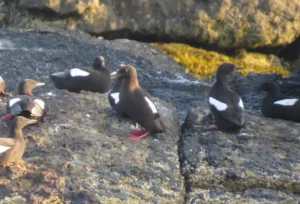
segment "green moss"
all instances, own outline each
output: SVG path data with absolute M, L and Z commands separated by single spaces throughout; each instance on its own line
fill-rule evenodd
M 286 77 L 290 72 L 284 68 L 282 64 L 286 67 L 288 67 L 288 63 L 282 63 L 275 55 L 265 55 L 257 53 L 250 53 L 242 52 L 236 57 L 230 57 L 216 52 L 208 51 L 199 48 L 195 48 L 188 45 L 175 43 L 165 44 L 152 43 L 153 46 L 158 48 L 162 50 L 162 52 L 168 55 L 178 63 L 184 66 L 186 70 L 192 73 L 197 77 L 202 78 L 209 78 L 213 75 L 215 75 L 217 69 L 220 64 L 227 62 L 229 62 L 245 68 L 241 73 L 244 75 L 246 75 L 251 72 L 264 73 L 278 73 Z
M 300 183 L 298 182 L 289 182 L 279 178 L 275 180 L 270 178 L 261 178 L 256 175 L 253 173 L 248 171 L 244 179 L 238 181 L 230 180 L 226 180 L 223 184 L 223 190 L 231 192 L 245 191 L 245 190 L 253 188 L 264 188 L 276 190 L 286 190 L 293 193 L 298 194 L 300 193 Z

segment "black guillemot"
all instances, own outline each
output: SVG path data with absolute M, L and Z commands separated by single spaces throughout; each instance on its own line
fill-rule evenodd
M 136 69 L 132 66 L 126 65 L 121 65 L 117 70 L 111 74 L 112 78 L 116 77 L 122 81 L 119 94 L 118 103 L 118 111 L 120 115 L 126 116 L 138 123 L 146 130 L 132 130 L 131 132 L 133 135 L 129 137 L 132 140 L 139 140 L 148 135 L 151 134 L 161 133 L 165 131 L 165 126 L 161 117 L 150 95 L 139 86 Z
M 266 117 L 275 118 L 293 121 L 298 122 L 300 122 L 300 100 L 297 98 L 289 97 L 282 94 L 279 87 L 277 83 L 271 82 L 266 82 L 268 83 L 264 83 L 261 87 L 267 94 L 266 95 L 263 99 L 261 105 L 261 110 L 262 114 Z
M 50 78 L 57 89 L 64 89 L 70 92 L 78 93 L 81 91 L 86 91 L 102 93 L 106 93 L 109 89 L 111 85 L 111 81 L 110 72 L 105 66 L 105 60 L 103 56 L 95 57 L 93 64 L 91 68 L 73 68 L 64 72 L 59 72 L 51 74 Z
M 210 90 L 209 97 L 208 101 L 210 110 L 215 120 L 217 128 L 222 131 L 232 130 L 237 129 L 243 127 L 244 123 L 244 108 L 242 100 L 239 95 L 229 88 L 228 83 L 228 75 L 237 69 L 243 69 L 240 67 L 236 67 L 235 65 L 228 63 L 224 63 L 219 66 L 217 72 L 216 77 L 216 81 Z

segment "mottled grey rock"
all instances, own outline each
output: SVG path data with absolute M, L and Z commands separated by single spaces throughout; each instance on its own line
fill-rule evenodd
M 234 133 L 223 133 L 219 131 L 210 130 L 206 129 L 209 124 L 213 124 L 212 117 L 208 116 L 208 108 L 192 108 L 189 111 L 185 121 L 182 127 L 182 135 L 179 149 L 180 155 L 181 171 L 186 180 L 187 194 L 187 203 L 277 203 L 281 202 L 290 203 L 295 203 L 300 202 L 300 174 L 299 170 L 300 164 L 300 133 L 299 124 L 287 121 L 268 119 L 247 114 L 245 118 L 246 124 L 246 128 L 240 130 Z
M 0 168 L 0 185 L 4 185 L 0 194 L 0 201 L 6 197 L 10 198 L 13 191 L 22 195 L 29 203 L 54 202 L 61 203 L 69 201 L 76 203 L 117 203 L 121 202 L 132 203 L 152 203 L 158 201 L 166 203 L 182 203 L 184 199 L 184 181 L 180 173 L 177 145 L 180 133 L 180 127 L 177 109 L 171 104 L 158 99 L 159 95 L 153 94 L 154 99 L 167 127 L 167 132 L 149 137 L 139 142 L 133 142 L 128 139 L 133 122 L 122 118 L 118 118 L 109 105 L 106 94 L 96 94 L 85 92 L 78 94 L 67 94 L 61 90 L 56 90 L 48 77 L 50 73 L 76 67 L 89 66 L 95 56 L 103 55 L 110 70 L 114 70 L 119 63 L 133 64 L 138 70 L 141 83 L 147 91 L 152 88 L 157 89 L 162 80 L 174 80 L 179 78 L 161 67 L 155 69 L 150 61 L 142 57 L 132 55 L 115 49 L 107 42 L 77 33 L 79 37 L 68 37 L 60 34 L 11 31 L 0 30 L 0 74 L 7 81 L 8 91 L 12 91 L 18 81 L 24 78 L 32 78 L 47 83 L 43 88 L 34 91 L 35 95 L 40 96 L 48 104 L 49 112 L 45 119 L 45 123 L 29 127 L 24 130 L 27 141 L 27 147 L 24 157 L 24 162 L 16 166 Z M 0 133 L 5 136 L 7 130 L 7 126 L 1 122 Z M 160 93 L 163 97 L 163 89 Z
M 31 28 L 37 26 L 45 25 L 63 28 L 80 29 L 86 32 L 99 35 L 104 35 L 113 38 L 117 36 L 129 37 L 130 36 L 142 36 L 148 38 L 183 41 L 217 46 L 219 48 L 251 48 L 281 46 L 293 42 L 300 34 L 300 2 L 297 0 L 285 0 L 281 1 L 271 0 L 242 1 L 240 0 L 219 0 L 215 1 L 197 0 L 186 1 L 180 0 L 147 1 L 143 0 L 121 1 L 108 0 L 104 1 L 92 0 L 58 0 L 54 1 L 42 0 L 24 0 L 20 1 L 0 1 L 5 4 L 2 15 L 6 20 L 4 24 L 11 27 L 26 28 Z

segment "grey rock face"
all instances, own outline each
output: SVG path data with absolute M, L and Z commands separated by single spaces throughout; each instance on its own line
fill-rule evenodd
M 220 48 L 250 48 L 274 46 L 281 46 L 293 42 L 300 34 L 300 2 L 296 0 L 291 1 L 287 0 L 282 1 L 268 0 L 247 1 L 235 0 L 220 0 L 216 1 L 196 0 L 187 1 L 179 0 L 147 1 L 142 0 L 120 1 L 106 0 L 108 1 L 88 0 L 79 0 L 75 1 L 63 0 L 50 1 L 46 0 L 24 0 L 20 1 L 1 1 L 0 10 L 0 20 L 3 19 L 2 24 L 10 27 L 27 28 L 37 27 L 45 25 L 63 28 L 80 29 L 86 32 L 100 35 L 105 34 L 112 37 L 121 33 L 125 36 L 137 35 L 162 39 L 185 41 L 214 45 Z
M 167 127 L 167 133 L 157 135 L 139 142 L 134 142 L 129 140 L 131 126 L 136 124 L 129 120 L 118 118 L 109 105 L 106 94 L 96 94 L 84 92 L 80 94 L 67 94 L 63 91 L 56 90 L 48 77 L 50 73 L 72 68 L 90 65 L 95 56 L 102 55 L 106 58 L 106 65 L 112 70 L 120 63 L 132 64 L 138 69 L 141 83 L 147 91 L 154 80 L 158 82 L 152 88 L 157 89 L 159 83 L 170 76 L 176 79 L 175 75 L 162 69 L 159 75 L 149 61 L 141 57 L 135 57 L 125 52 L 116 50 L 106 42 L 82 35 L 83 41 L 57 34 L 42 34 L 31 32 L 17 32 L 0 30 L 1 57 L 0 68 L 1 76 L 7 81 L 9 91 L 13 89 L 17 82 L 24 78 L 32 78 L 47 83 L 45 87 L 35 90 L 34 94 L 43 98 L 48 105 L 49 111 L 44 123 L 37 126 L 31 126 L 24 131 L 27 138 L 27 146 L 23 165 L 9 168 L 0 168 L 0 185 L 4 185 L 0 194 L 0 201 L 6 197 L 10 198 L 12 191 L 21 194 L 29 202 L 45 202 L 55 198 L 59 204 L 64 201 L 101 203 L 105 202 L 112 203 L 125 202 L 129 203 L 142 202 L 169 202 L 182 203 L 184 199 L 184 182 L 180 173 L 177 144 L 180 133 L 180 127 L 177 109 L 173 105 L 156 98 L 158 95 L 153 94 L 159 111 L 162 116 Z M 5 135 L 7 131 L 6 125 L 1 123 L 1 135 Z M 22 182 L 22 189 L 18 187 L 18 182 Z
M 238 74 L 231 75 L 230 86 L 240 94 L 245 102 L 246 112 L 246 128 L 237 133 L 224 133 L 217 131 L 209 131 L 205 128 L 213 123 L 212 118 L 208 116 L 207 93 L 213 81 L 209 82 L 200 81 L 189 75 L 178 65 L 157 50 L 146 44 L 124 39 L 108 41 L 92 37 L 84 33 L 60 30 L 44 30 L 37 32 L 11 31 L 0 30 L 0 73 L 7 83 L 7 91 L 12 91 L 18 81 L 24 78 L 33 78 L 48 84 L 34 91 L 35 95 L 44 98 L 50 109 L 44 123 L 26 128 L 24 133 L 27 141 L 27 147 L 24 157 L 24 162 L 12 167 L 0 167 L 0 202 L 34 203 L 49 202 L 63 203 L 69 201 L 76 203 L 231 203 L 296 203 L 300 201 L 299 166 L 299 125 L 292 122 L 262 118 L 259 109 L 263 93 L 258 89 L 259 85 L 267 80 L 280 81 L 283 92 L 295 96 L 299 95 L 299 75 L 286 78 L 276 75 L 266 75 L 250 74 L 245 78 Z M 106 65 L 112 72 L 119 63 L 131 64 L 137 68 L 140 83 L 153 97 L 168 127 L 167 133 L 149 137 L 139 142 L 128 141 L 130 127 L 135 124 L 129 120 L 118 118 L 109 105 L 106 94 L 94 94 L 86 92 L 79 94 L 67 94 L 63 91 L 56 90 L 47 76 L 51 73 L 75 67 L 89 66 L 96 55 L 103 55 L 106 59 Z M 7 126 L 1 122 L 0 133 L 4 136 L 7 131 Z M 180 122 L 184 123 L 180 130 Z

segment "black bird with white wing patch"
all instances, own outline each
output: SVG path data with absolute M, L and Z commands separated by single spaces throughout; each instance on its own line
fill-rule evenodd
M 222 131 L 225 131 L 237 129 L 243 127 L 244 123 L 244 108 L 242 100 L 238 94 L 229 88 L 228 83 L 228 78 L 231 73 L 237 69 L 243 69 L 240 67 L 238 67 L 233 64 L 228 63 L 224 63 L 218 67 L 216 77 L 217 79 L 210 91 L 208 101 L 210 110 L 215 120 L 217 128 Z
M 47 112 L 47 109 L 44 101 L 40 98 L 36 96 L 33 96 L 32 92 L 35 88 L 40 87 L 45 85 L 45 83 L 34 81 L 36 80 L 28 79 L 24 79 L 19 83 L 18 88 L 18 95 L 15 96 L 8 101 L 6 107 L 6 115 L 1 118 L 4 120 L 10 120 L 14 118 L 16 116 L 23 116 L 27 118 L 34 119 L 43 121 L 43 119 Z
M 298 122 L 300 122 L 300 100 L 297 98 L 289 97 L 282 94 L 279 87 L 277 83 L 271 82 L 267 82 L 269 83 L 265 83 L 260 87 L 267 93 L 266 95 L 263 99 L 261 104 L 261 108 L 262 114 L 266 117 L 275 118 L 293 121 Z
M 86 91 L 102 93 L 106 93 L 109 89 L 111 85 L 111 81 L 110 72 L 105 66 L 105 60 L 103 56 L 95 57 L 93 64 L 91 68 L 73 68 L 64 72 L 59 72 L 51 74 L 50 78 L 54 84 L 57 89 L 64 89 L 70 92 L 78 93 L 81 91 Z
M 119 69 L 111 74 L 112 77 L 116 77 L 120 80 L 122 80 L 118 99 L 114 100 L 118 107 L 118 113 L 123 116 L 126 116 L 138 123 L 146 130 L 132 130 L 131 132 L 133 135 L 129 137 L 132 140 L 139 140 L 148 135 L 153 134 L 160 133 L 165 131 L 165 127 L 161 117 L 150 95 L 139 86 L 136 69 L 132 66 L 126 65 L 120 65 Z

